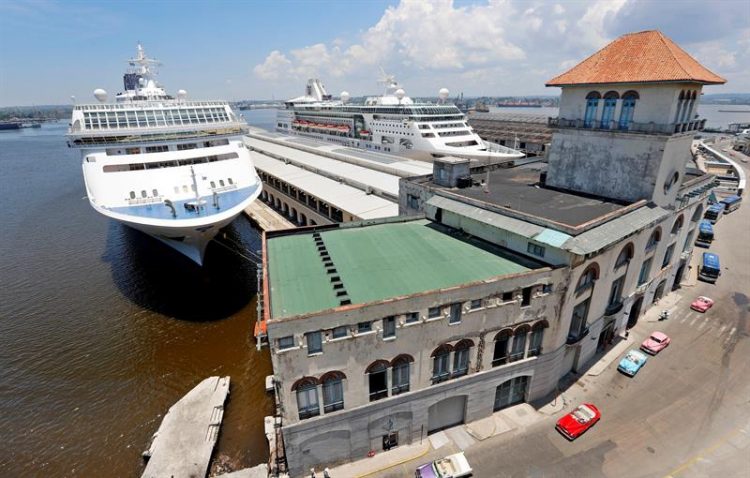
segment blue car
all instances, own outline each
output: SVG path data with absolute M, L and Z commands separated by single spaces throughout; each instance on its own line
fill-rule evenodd
M 643 353 L 634 349 L 629 351 L 625 357 L 620 362 L 618 366 L 618 370 L 627 375 L 634 376 L 647 361 L 647 356 Z

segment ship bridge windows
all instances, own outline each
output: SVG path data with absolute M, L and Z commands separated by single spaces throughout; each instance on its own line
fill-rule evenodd
M 227 153 L 223 154 L 203 157 L 188 158 L 177 160 L 143 163 L 137 163 L 113 165 L 106 165 L 102 168 L 104 172 L 114 172 L 131 171 L 147 169 L 156 169 L 207 163 L 240 158 L 237 153 Z

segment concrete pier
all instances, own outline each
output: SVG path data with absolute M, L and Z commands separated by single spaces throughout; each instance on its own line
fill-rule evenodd
M 287 229 L 296 227 L 296 225 L 279 214 L 266 204 L 259 200 L 256 200 L 247 207 L 244 212 L 252 221 L 256 223 L 261 230 L 266 231 L 270 231 L 282 229 Z
M 214 376 L 204 380 L 189 392 L 169 409 L 153 439 L 151 446 L 143 455 L 149 461 L 141 478 L 189 478 L 206 476 L 214 446 L 217 440 L 224 411 L 224 404 L 229 392 L 230 378 Z

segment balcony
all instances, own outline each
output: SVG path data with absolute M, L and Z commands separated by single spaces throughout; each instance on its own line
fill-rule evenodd
M 620 298 L 617 301 L 608 305 L 605 310 L 604 315 L 605 316 L 607 317 L 612 316 L 616 314 L 622 310 L 623 306 L 623 302 Z
M 706 119 L 695 119 L 692 121 L 676 123 L 662 124 L 650 122 L 646 123 L 629 122 L 626 126 L 621 126 L 618 121 L 614 120 L 602 125 L 601 121 L 596 121 L 589 125 L 584 125 L 584 120 L 580 119 L 571 119 L 552 117 L 548 117 L 548 126 L 552 128 L 577 129 L 583 129 L 595 131 L 629 132 L 651 134 L 669 135 L 703 130 L 705 125 Z
M 588 335 L 589 331 L 589 329 L 587 325 L 583 330 L 581 330 L 579 334 L 576 335 L 570 334 L 567 336 L 566 344 L 569 345 L 575 345 Z

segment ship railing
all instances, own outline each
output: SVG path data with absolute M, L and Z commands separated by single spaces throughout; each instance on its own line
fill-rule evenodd
M 247 132 L 248 127 L 247 123 L 240 121 L 226 121 L 224 122 L 202 123 L 193 123 L 184 125 L 156 126 L 126 127 L 88 129 L 76 129 L 70 128 L 68 135 L 78 137 L 99 137 L 112 136 L 113 134 L 126 135 L 141 135 L 155 133 L 166 133 L 190 131 L 202 131 L 216 129 L 236 128 L 241 133 Z
M 512 155 L 517 156 L 523 156 L 523 154 L 519 151 L 506 146 L 484 140 L 483 142 L 488 152 L 492 152 Z
M 226 106 L 230 103 L 226 101 L 192 101 L 170 100 L 162 101 L 140 101 L 117 103 L 98 103 L 75 105 L 73 109 L 83 111 L 102 111 L 125 110 L 130 110 L 134 108 L 160 109 L 166 107 L 180 106 L 181 107 Z
M 157 196 L 159 197 L 133 198 L 129 198 L 128 201 L 129 206 L 147 205 L 160 204 L 164 202 L 164 196 Z

